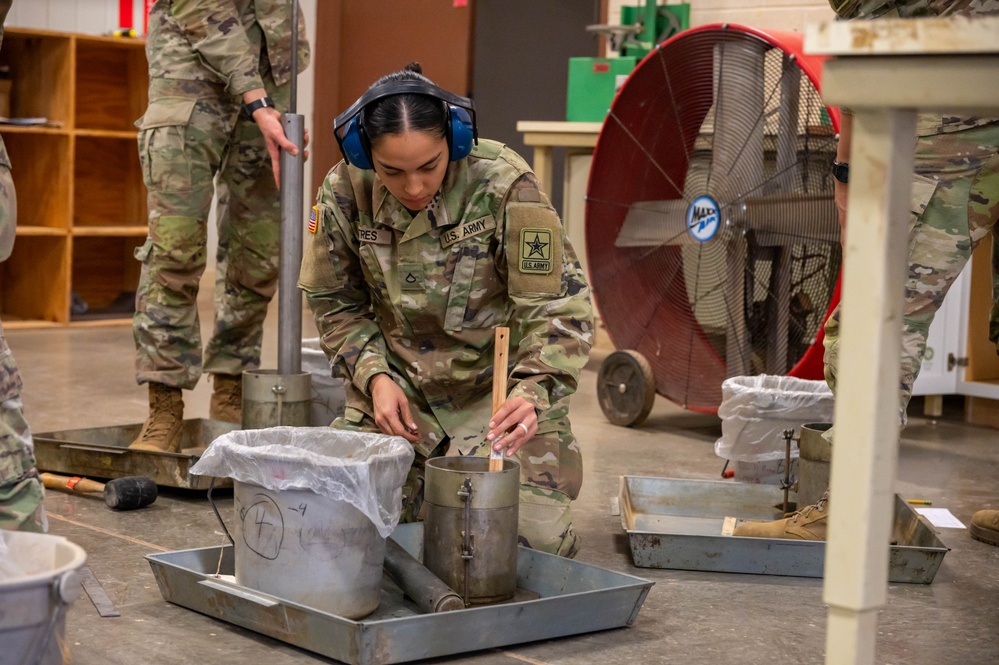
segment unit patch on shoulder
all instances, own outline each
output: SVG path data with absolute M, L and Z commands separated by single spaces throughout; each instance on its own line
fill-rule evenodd
M 542 228 L 523 228 L 520 235 L 520 244 L 519 269 L 521 273 L 536 274 L 550 274 L 553 269 L 552 255 L 553 239 L 551 230 Z
M 554 296 L 561 294 L 563 265 L 563 241 L 560 221 L 554 210 L 547 206 L 534 203 L 508 202 L 506 206 L 506 252 L 509 268 L 509 288 L 512 295 L 541 295 Z

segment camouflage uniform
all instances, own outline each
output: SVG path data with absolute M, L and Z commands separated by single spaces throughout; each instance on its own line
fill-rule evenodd
M 902 422 L 922 360 L 929 327 L 948 290 L 967 262 L 978 243 L 992 231 L 995 293 L 999 296 L 999 236 L 995 225 L 999 214 L 999 121 L 995 118 L 963 117 L 958 115 L 920 114 L 917 119 L 915 154 L 902 340 L 902 365 L 900 379 L 900 413 Z M 834 9 L 842 18 L 913 17 L 959 15 L 978 16 L 999 15 L 999 0 L 829 0 Z M 838 307 L 825 325 L 825 372 L 828 383 L 835 391 L 839 341 L 840 311 Z M 992 341 L 999 341 L 999 308 L 993 306 Z
M 243 92 L 264 87 L 280 111 L 288 108 L 290 88 L 291 0 L 157 0 L 150 13 L 146 50 L 149 67 L 149 106 L 139 122 L 139 153 L 148 194 L 149 236 L 135 254 L 142 264 L 133 328 L 137 351 L 136 369 L 138 383 L 155 382 L 178 388 L 193 389 L 202 373 L 202 348 L 196 300 L 199 280 L 206 265 L 207 222 L 213 196 L 213 178 L 218 175 L 216 313 L 213 333 L 204 351 L 204 371 L 232 376 L 259 365 L 263 323 L 269 302 L 277 288 L 280 229 L 280 201 L 268 152 L 259 127 L 241 113 Z M 300 19 L 299 72 L 308 65 L 308 47 Z
M 7 344 L 0 323 L 0 528 L 21 529 L 33 531 L 46 531 L 47 523 L 42 505 L 43 489 L 36 469 L 31 432 L 24 418 L 20 392 L 22 384 L 15 361 Z M 16 197 L 10 171 L 11 165 L 1 137 L 0 140 L 0 263 L 10 256 L 15 238 L 16 214 Z M 0 43 L 3 36 L 3 23 L 13 0 L 0 0 Z
M 346 414 L 333 427 L 377 432 L 368 385 L 374 374 L 387 373 L 402 387 L 423 440 L 414 445 L 418 456 L 404 490 L 404 519 L 415 519 L 422 499 L 422 469 L 426 459 L 444 454 L 489 455 L 485 439 L 490 421 L 494 328 L 510 326 L 510 398 L 521 396 L 539 410 L 538 432 L 517 454 L 521 466 L 520 539 L 530 547 L 567 556 L 575 555 L 579 541 L 572 530 L 569 503 L 578 495 L 582 478 L 581 454 L 568 420 L 568 403 L 593 342 L 592 310 L 587 282 L 555 212 L 526 163 L 504 145 L 482 139 L 469 157 L 450 164 L 439 192 L 430 206 L 413 217 L 373 173 L 339 163 L 323 183 L 306 240 L 300 283 L 314 313 L 324 349 L 336 375 L 346 378 Z

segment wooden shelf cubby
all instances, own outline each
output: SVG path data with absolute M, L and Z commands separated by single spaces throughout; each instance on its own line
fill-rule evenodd
M 139 162 L 134 122 L 143 114 L 147 103 L 147 68 L 143 41 L 8 27 L 0 51 L 0 64 L 9 68 L 11 79 L 10 118 L 46 118 L 44 126 L 0 125 L 0 132 L 10 155 L 18 205 L 15 247 L 11 256 L 0 268 L 0 318 L 8 328 L 76 324 L 85 321 L 128 323 L 132 316 L 120 306 L 137 287 L 140 266 L 131 253 L 143 242 L 147 232 L 146 194 Z M 87 304 L 87 314 L 73 314 L 81 302 Z

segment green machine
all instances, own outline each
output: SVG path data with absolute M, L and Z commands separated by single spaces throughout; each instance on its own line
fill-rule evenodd
M 594 25 L 586 27 L 588 32 L 606 36 L 612 49 L 619 52 L 619 57 L 575 57 L 569 59 L 567 107 L 567 121 L 602 122 L 618 89 L 636 65 L 660 43 L 677 33 L 688 28 L 690 24 L 690 5 L 686 3 L 659 5 L 656 0 L 646 0 L 645 5 L 627 6 L 621 8 L 621 25 Z

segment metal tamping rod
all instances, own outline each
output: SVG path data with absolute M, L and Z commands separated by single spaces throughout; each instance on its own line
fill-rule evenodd
M 298 374 L 301 370 L 302 310 L 302 297 L 297 285 L 302 258 L 303 231 L 304 149 L 304 116 L 297 114 L 298 36 L 298 0 L 292 2 L 292 47 L 289 113 L 282 114 L 282 124 L 286 137 L 298 147 L 298 155 L 292 155 L 283 149 L 280 155 L 281 237 L 279 256 L 278 331 L 278 373 L 282 375 Z

